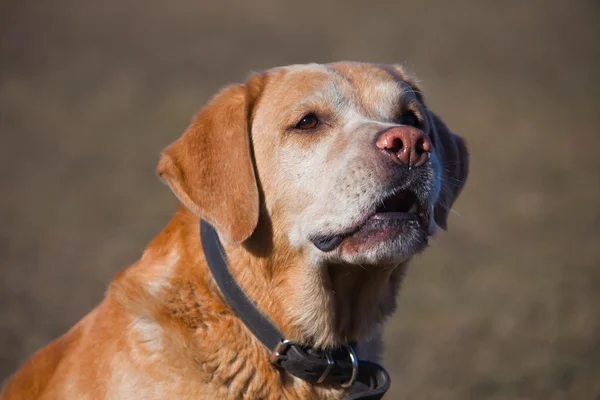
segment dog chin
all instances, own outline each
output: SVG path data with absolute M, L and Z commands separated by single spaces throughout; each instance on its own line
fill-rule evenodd
M 381 265 L 398 264 L 406 261 L 410 259 L 416 254 L 424 250 L 428 245 L 428 237 L 426 233 L 418 228 L 394 237 L 379 241 L 375 239 L 363 241 L 353 240 L 355 238 L 347 238 L 342 242 L 336 252 L 337 258 L 345 263 L 363 265 Z

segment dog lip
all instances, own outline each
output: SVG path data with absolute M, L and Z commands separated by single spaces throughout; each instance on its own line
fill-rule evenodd
M 333 250 L 338 247 L 346 236 L 342 235 L 334 235 L 330 236 L 321 236 L 316 238 L 312 240 L 313 244 L 320 250 L 324 252 L 328 252 Z

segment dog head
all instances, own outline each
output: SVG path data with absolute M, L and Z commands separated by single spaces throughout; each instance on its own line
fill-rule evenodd
M 262 212 L 271 223 L 274 240 L 287 242 L 288 248 L 303 255 L 311 265 L 332 262 L 367 265 L 400 264 L 425 248 L 429 237 L 440 227 L 445 229 L 449 210 L 467 178 L 468 158 L 464 141 L 449 130 L 439 117 L 428 109 L 416 84 L 400 67 L 352 63 L 338 63 L 328 65 L 302 65 L 277 68 L 251 77 L 246 84 L 228 86 L 215 96 L 198 114 L 182 137 L 165 150 L 158 167 L 158 175 L 168 183 L 183 205 L 215 226 L 224 241 L 235 244 L 244 242 L 256 232 Z

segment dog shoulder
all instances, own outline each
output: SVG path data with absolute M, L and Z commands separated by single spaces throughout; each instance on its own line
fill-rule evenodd
M 84 329 L 83 320 L 66 333 L 35 353 L 28 359 L 25 362 L 17 372 L 7 380 L 0 397 L 2 400 L 25 399 L 36 399 L 44 396 L 52 381 L 56 379 L 58 371 L 62 369 L 69 354 L 78 344 L 82 336 Z

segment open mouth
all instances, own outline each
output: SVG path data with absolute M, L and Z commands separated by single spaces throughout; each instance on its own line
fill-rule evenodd
M 418 219 L 419 206 L 417 198 L 413 192 L 407 191 L 402 191 L 383 200 L 382 204 L 376 208 L 375 213 L 369 218 L 380 219 Z
M 376 240 L 384 240 L 394 236 L 400 235 L 410 229 L 422 229 L 428 226 L 430 218 L 427 205 L 420 200 L 413 191 L 405 190 L 393 194 L 383 199 L 380 205 L 361 223 L 354 228 L 347 232 L 342 234 L 318 237 L 313 240 L 314 245 L 320 250 L 326 252 L 331 251 L 338 247 L 345 239 L 351 237 Z

